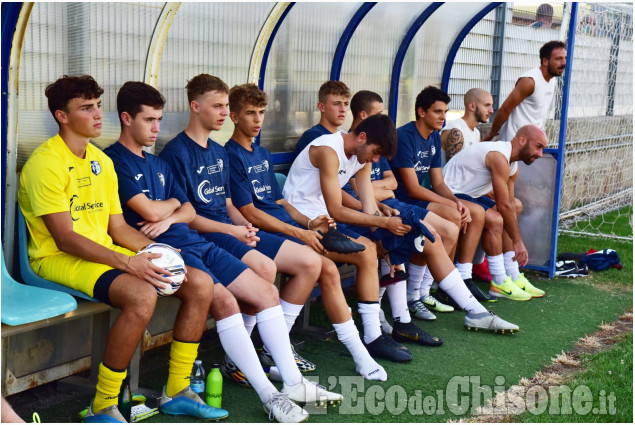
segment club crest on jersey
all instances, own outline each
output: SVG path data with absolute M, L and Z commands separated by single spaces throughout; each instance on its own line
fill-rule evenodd
M 431 156 L 434 156 L 436 152 L 436 149 L 434 145 L 432 145 L 431 148 Z
M 157 175 L 159 179 L 162 186 L 165 186 L 165 179 L 163 174 L 159 172 L 157 172 Z
M 98 175 L 101 173 L 101 167 L 98 161 L 91 161 L 91 170 L 93 174 Z

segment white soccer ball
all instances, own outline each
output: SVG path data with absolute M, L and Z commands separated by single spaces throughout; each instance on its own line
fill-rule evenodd
M 178 251 L 170 245 L 159 243 L 152 243 L 136 254 L 146 253 L 156 253 L 163 254 L 158 258 L 152 258 L 151 261 L 156 265 L 173 274 L 170 275 L 163 275 L 171 281 L 171 285 L 167 283 L 154 279 L 160 285 L 156 289 L 159 295 L 164 296 L 170 295 L 174 293 L 179 289 L 185 278 L 185 272 L 186 272 L 184 260 Z

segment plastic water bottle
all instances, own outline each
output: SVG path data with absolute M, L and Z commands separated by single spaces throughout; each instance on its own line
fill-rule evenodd
M 222 389 L 223 381 L 221 373 L 218 364 L 214 364 L 207 378 L 206 395 L 205 400 L 208 406 L 212 406 L 217 408 L 221 408 L 222 400 Z
M 205 372 L 201 360 L 196 360 L 193 367 L 192 374 L 190 378 L 190 386 L 193 391 L 198 394 L 202 396 L 205 392 Z
M 129 421 L 131 416 L 132 402 L 132 395 L 131 391 L 130 386 L 129 376 L 127 375 L 124 379 L 121 386 L 119 395 L 118 404 L 119 411 L 126 420 Z

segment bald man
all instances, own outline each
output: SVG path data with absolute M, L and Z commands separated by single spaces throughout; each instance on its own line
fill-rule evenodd
M 442 161 L 443 165 L 464 148 L 481 141 L 481 136 L 480 131 L 476 128 L 479 123 L 487 123 L 493 112 L 493 100 L 491 94 L 485 90 L 478 88 L 471 88 L 464 96 L 465 111 L 463 117 L 457 119 L 447 123 L 442 130 L 441 134 L 442 150 Z
M 534 287 L 517 268 L 528 263 L 528 256 L 518 223 L 514 192 L 514 185 L 518 175 L 518 166 L 514 167 L 514 162 L 521 161 L 529 165 L 542 156 L 543 149 L 547 146 L 547 136 L 537 125 L 527 125 L 520 128 L 510 142 L 481 142 L 464 149 L 448 161 L 443 171 L 445 183 L 457 198 L 467 200 L 481 205 L 485 210 L 485 223 L 482 240 L 482 245 L 487 256 L 493 279 L 490 283 L 490 294 L 496 297 L 502 297 L 518 301 L 526 301 L 534 297 L 544 297 L 544 291 Z M 505 263 L 503 253 L 511 260 L 507 268 Z M 485 195 L 493 190 L 494 200 Z

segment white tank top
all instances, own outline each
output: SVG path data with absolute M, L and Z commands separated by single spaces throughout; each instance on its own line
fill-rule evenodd
M 319 174 L 319 170 L 311 164 L 309 156 L 309 148 L 302 151 L 294 161 L 289 171 L 283 190 L 283 195 L 286 200 L 303 214 L 312 219 L 320 215 L 328 213 L 321 189 Z M 344 131 L 332 134 L 324 135 L 311 142 L 308 146 L 327 146 L 335 151 L 339 159 L 338 178 L 341 188 L 366 164 L 360 164 L 355 154 L 347 159 L 344 149 L 344 141 L 342 137 Z
M 509 141 L 513 138 L 520 127 L 529 124 L 533 124 L 544 130 L 544 122 L 547 116 L 554 94 L 556 86 L 556 78 L 552 77 L 548 83 L 539 68 L 535 68 L 523 74 L 520 78 L 527 77 L 532 78 L 536 84 L 533 93 L 522 101 L 511 113 L 507 120 L 502 126 L 498 138 L 499 141 Z
M 493 151 L 502 153 L 506 158 L 509 164 L 512 147 L 511 142 L 480 142 L 462 150 L 458 154 L 451 158 L 443 169 L 444 181 L 453 193 L 458 193 L 468 195 L 474 198 L 483 196 L 492 190 L 491 171 L 485 166 L 485 158 L 488 153 Z M 517 169 L 517 162 L 514 162 L 510 168 L 510 176 L 514 175 Z
M 462 150 L 473 144 L 480 142 L 481 138 L 480 131 L 476 127 L 472 131 L 462 117 L 458 119 L 448 122 L 442 130 L 443 133 L 447 130 L 455 129 L 455 128 L 461 131 L 464 141 Z M 445 165 L 447 162 L 446 153 L 444 149 L 442 149 L 442 165 Z

